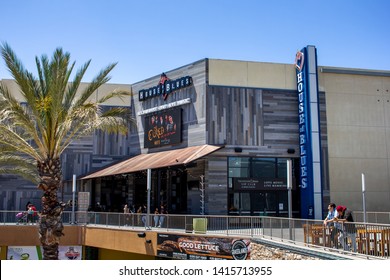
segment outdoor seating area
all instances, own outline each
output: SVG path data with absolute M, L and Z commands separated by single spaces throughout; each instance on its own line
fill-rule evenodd
M 378 256 L 389 256 L 390 240 L 390 229 L 376 226 L 357 226 L 357 238 L 358 252 L 364 254 L 368 254 Z
M 390 227 L 383 225 L 372 225 L 356 224 L 356 237 L 357 251 L 358 253 L 376 256 L 389 257 L 390 239 Z M 327 227 L 322 224 L 311 224 L 307 223 L 303 225 L 304 239 L 304 243 L 314 245 L 329 247 L 341 248 L 340 244 L 336 244 L 337 240 L 337 235 L 333 243 L 332 241 L 331 232 L 334 227 Z M 349 237 L 347 243 L 350 249 L 351 241 Z
M 324 246 L 329 247 L 331 246 L 331 232 L 332 228 L 328 227 L 326 227 L 322 224 L 305 224 L 303 225 L 304 233 L 304 242 L 307 243 L 314 245 Z

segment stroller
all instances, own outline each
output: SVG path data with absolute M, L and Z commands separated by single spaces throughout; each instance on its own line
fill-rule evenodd
M 22 223 L 26 224 L 27 222 L 27 212 L 20 212 L 16 214 L 16 218 L 17 220 L 16 224 Z

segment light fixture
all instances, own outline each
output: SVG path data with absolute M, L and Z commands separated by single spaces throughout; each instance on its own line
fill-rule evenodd
M 290 154 L 294 154 L 295 153 L 295 149 L 291 148 L 289 148 L 288 150 L 287 148 L 287 153 Z
M 145 238 L 146 237 L 146 233 L 144 232 L 139 233 L 137 234 L 139 238 Z

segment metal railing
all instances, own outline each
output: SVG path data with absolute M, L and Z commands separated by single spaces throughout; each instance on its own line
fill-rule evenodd
M 92 223 L 101 224 L 100 220 L 95 220 L 94 217 L 104 216 L 104 222 L 106 219 L 115 220 L 116 225 L 121 225 L 124 221 L 124 214 L 120 213 L 106 212 L 103 213 L 99 212 L 90 212 L 76 211 L 76 222 L 80 224 Z M 0 210 L 0 223 L 23 223 L 26 219 L 25 211 L 9 211 Z M 366 212 L 366 223 L 383 224 L 390 224 L 390 212 Z M 142 214 L 128 214 L 132 217 L 128 224 L 133 226 L 140 225 L 142 226 L 141 219 Z M 256 220 L 260 218 L 266 219 L 267 217 L 245 216 L 223 216 L 229 218 L 234 228 L 234 220 L 238 218 L 242 221 L 252 218 Z M 353 211 L 355 222 L 359 223 L 363 223 L 364 219 L 364 213 L 361 211 Z M 63 211 L 62 218 L 64 223 L 72 223 L 72 211 Z M 148 223 L 152 226 L 154 223 L 153 214 L 150 215 L 151 219 Z M 191 215 L 187 215 L 187 217 L 202 217 L 204 216 Z M 25 213 L 19 219 L 16 215 L 20 213 Z M 268 216 L 268 218 L 279 219 L 276 217 Z M 172 216 L 171 214 L 166 216 Z M 36 216 L 34 219 L 37 220 Z M 109 222 L 111 225 L 112 221 Z M 244 222 L 247 224 L 249 222 Z M 123 216 L 122 218 L 119 217 Z
M 390 224 L 390 212 L 366 212 L 366 222 L 369 223 L 373 223 Z M 364 220 L 364 212 L 362 211 L 353 211 L 353 214 L 355 222 L 363 222 Z
M 353 225 L 353 234 L 347 234 L 341 235 L 341 230 L 332 235 L 332 227 L 325 227 L 322 220 L 316 220 L 294 219 L 266 216 L 229 216 L 207 215 L 164 215 L 128 214 L 108 212 L 76 212 L 76 220 L 79 225 L 85 225 L 101 227 L 115 227 L 124 229 L 145 230 L 156 228 L 160 231 L 198 234 L 205 233 L 209 235 L 235 236 L 255 238 L 265 238 L 296 243 L 301 245 L 338 251 L 355 253 L 386 258 L 390 257 L 390 224 L 370 223 L 348 223 L 349 226 Z M 0 224 L 25 224 L 24 220 L 17 218 L 18 211 L 0 211 Z M 71 224 L 72 220 L 71 211 L 67 211 L 62 214 L 62 222 Z M 149 223 L 147 228 L 147 218 Z

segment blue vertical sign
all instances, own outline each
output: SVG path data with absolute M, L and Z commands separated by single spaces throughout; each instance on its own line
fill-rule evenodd
M 314 46 L 309 46 L 297 52 L 295 60 L 298 97 L 299 132 L 300 154 L 300 178 L 299 185 L 301 189 L 301 217 L 311 219 L 322 219 L 322 186 L 320 146 L 319 105 L 318 107 L 318 85 L 317 70 L 316 51 Z

